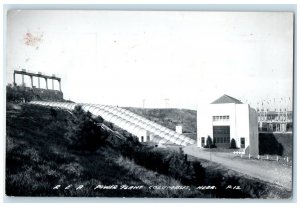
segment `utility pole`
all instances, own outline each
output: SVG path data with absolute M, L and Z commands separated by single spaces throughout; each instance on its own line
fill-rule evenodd
M 165 108 L 169 108 L 169 98 L 165 98 L 164 101 L 165 99 Z
M 209 147 L 210 151 L 210 162 L 211 160 L 211 143 Z

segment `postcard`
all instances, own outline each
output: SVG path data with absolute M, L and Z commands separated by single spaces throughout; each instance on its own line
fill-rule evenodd
M 194 11 L 124 11 L 92 10 L 9 10 L 7 14 L 6 53 L 6 123 L 5 194 L 9 197 L 43 197 L 156 198 L 246 199 L 292 199 L 293 190 L 293 101 L 294 43 L 294 12 L 216 12 Z

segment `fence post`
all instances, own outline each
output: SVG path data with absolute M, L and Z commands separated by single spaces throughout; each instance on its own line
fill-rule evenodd
M 279 160 L 278 155 L 277 157 L 277 163 Z
M 267 156 L 267 160 L 269 160 L 268 154 Z
M 289 158 L 287 156 L 287 164 L 289 162 Z
M 250 152 L 249 154 L 249 160 L 251 157 Z

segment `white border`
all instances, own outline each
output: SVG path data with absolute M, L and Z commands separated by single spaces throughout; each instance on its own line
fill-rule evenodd
M 73 0 L 65 0 L 61 1 L 57 0 L 47 1 L 42 2 L 38 0 L 28 1 L 24 5 L 24 1 L 9 1 L 5 0 L 2 4 L 1 10 L 2 14 L 1 17 L 2 29 L 5 25 L 5 10 L 10 8 L 19 9 L 90 9 L 117 10 L 188 10 L 223 11 L 292 11 L 296 12 L 298 8 L 298 2 L 294 0 L 280 1 L 279 0 L 271 2 L 267 0 L 258 1 L 236 1 L 208 0 L 198 1 L 194 0 L 180 1 L 177 0 L 171 1 L 162 0 L 164 1 L 155 0 L 151 1 L 127 1 L 117 0 L 105 1 L 89 0 L 85 1 Z M 116 199 L 96 198 L 26 198 L 26 199 L 18 198 L 12 202 L 61 202 L 63 203 L 74 202 L 78 203 L 71 206 L 83 204 L 81 203 L 101 202 L 106 203 L 117 202 L 119 205 L 132 206 L 131 202 L 137 203 L 142 203 L 143 207 L 146 203 L 153 202 L 160 202 L 164 203 L 171 202 L 173 206 L 181 205 L 177 203 L 190 203 L 187 205 L 203 205 L 203 202 L 213 203 L 211 202 L 223 203 L 222 206 L 242 205 L 248 205 L 261 203 L 265 206 L 267 201 L 271 206 L 282 205 L 282 203 L 287 201 L 276 200 L 272 201 L 268 200 L 227 200 L 220 199 L 216 200 L 194 199 L 145 199 L 141 198 L 137 199 L 127 199 L 118 198 Z M 5 71 L 3 70 L 5 62 L 4 50 L 2 50 L 2 76 L 0 76 L 0 80 L 1 102 L 0 108 L 1 110 L 0 129 L 3 136 L 0 152 L 0 160 L 1 164 L 0 177 L 3 185 L 0 188 L 0 193 L 3 197 L 4 189 L 4 170 L 5 172 L 4 161 L 5 145 L 5 134 L 4 130 L 5 124 L 5 93 L 3 93 L 5 88 Z M 295 56 L 295 72 L 294 80 L 298 79 L 298 74 L 296 68 L 296 53 Z M 295 125 L 294 129 L 298 129 L 297 114 L 295 117 Z M 2 36 L 1 41 L 5 48 L 5 36 Z M 294 142 L 294 152 L 296 152 L 296 146 L 298 147 L 299 142 Z M 295 90 L 294 100 L 297 102 L 297 90 Z M 97 3 L 102 3 L 102 5 L 86 5 L 89 4 L 95 4 Z M 5 201 L 10 203 L 11 199 L 6 198 Z M 296 203 L 283 204 L 286 205 L 296 205 Z M 295 18 L 296 23 L 295 28 L 297 28 L 298 22 Z M 296 194 L 294 194 L 294 202 L 296 202 Z M 297 88 L 297 82 L 294 83 L 295 89 Z M 295 39 L 295 54 L 296 52 L 296 45 L 297 43 Z M 264 5 L 264 4 L 272 3 L 273 5 Z M 295 138 L 297 138 L 297 132 L 295 131 Z M 172 5 L 165 5 L 168 3 L 172 3 Z M 19 3 L 21 5 L 11 5 Z M 276 4 L 286 4 L 284 5 L 275 5 Z M 287 4 L 296 4 L 294 5 L 285 5 Z M 196 204 L 200 201 L 202 204 Z M 12 204 L 6 203 L 5 205 L 10 205 Z M 295 164 L 294 171 L 296 168 L 296 162 Z M 71 3 L 73 5 L 65 5 Z M 150 5 L 147 3 L 155 3 Z M 258 4 L 254 6 L 252 3 Z M 237 5 L 229 5 L 231 4 L 239 4 Z M 49 206 L 54 204 L 49 203 Z M 28 5 L 30 4 L 37 4 L 35 5 Z

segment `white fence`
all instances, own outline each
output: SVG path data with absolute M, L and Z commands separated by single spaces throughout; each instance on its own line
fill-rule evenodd
M 242 159 L 251 159 L 260 160 L 271 161 L 275 161 L 279 163 L 284 164 L 290 165 L 292 164 L 292 160 L 291 157 L 286 156 L 270 155 L 258 155 L 254 156 L 250 154 L 238 153 L 237 151 L 236 153 L 234 152 L 235 155 L 240 155 L 238 156 Z

